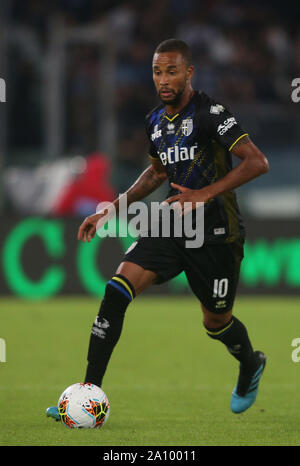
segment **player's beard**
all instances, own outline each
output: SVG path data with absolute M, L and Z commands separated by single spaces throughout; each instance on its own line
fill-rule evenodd
M 176 92 L 174 90 L 170 89 L 170 90 L 173 94 L 173 98 L 169 99 L 171 98 L 164 99 L 159 92 L 159 97 L 162 102 L 166 105 L 175 106 L 179 104 L 185 89 L 186 85 L 186 81 L 185 81 L 182 87 Z

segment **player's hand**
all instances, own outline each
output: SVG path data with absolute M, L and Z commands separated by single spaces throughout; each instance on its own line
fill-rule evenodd
M 82 223 L 79 228 L 78 233 L 78 240 L 80 240 L 84 242 L 90 242 L 92 238 L 94 238 L 95 235 L 97 230 L 97 225 L 98 223 L 104 215 L 103 213 L 97 213 L 87 217 Z
M 163 204 L 166 203 L 170 204 L 176 202 L 180 207 L 183 214 L 187 212 L 187 209 L 184 209 L 184 203 L 192 203 L 192 209 L 196 209 L 197 205 L 196 203 L 203 203 L 208 202 L 211 198 L 205 188 L 199 190 L 195 190 L 175 184 L 176 183 L 171 183 L 171 186 L 175 189 L 179 190 L 181 192 L 178 194 L 170 197 L 163 202 Z

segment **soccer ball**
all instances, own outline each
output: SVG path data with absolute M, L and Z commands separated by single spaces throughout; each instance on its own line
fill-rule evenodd
M 58 411 L 62 421 L 68 428 L 99 428 L 103 426 L 109 417 L 110 407 L 108 399 L 106 395 L 101 388 L 93 384 L 87 383 L 76 383 L 65 389 L 65 390 L 61 395 L 58 402 Z

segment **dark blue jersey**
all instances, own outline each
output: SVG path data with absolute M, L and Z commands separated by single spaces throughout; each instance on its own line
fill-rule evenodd
M 247 135 L 230 112 L 222 105 L 216 102 L 202 92 L 195 92 L 188 104 L 178 113 L 171 116 L 167 114 L 163 104 L 157 107 L 146 116 L 146 129 L 150 142 L 149 157 L 159 159 L 165 167 L 169 182 L 193 189 L 200 189 L 215 182 L 226 175 L 232 168 L 232 159 L 230 151 L 238 141 Z M 244 228 L 234 191 L 229 191 L 209 201 L 205 206 L 205 242 L 231 242 L 244 237 Z M 170 187 L 168 197 L 178 193 Z

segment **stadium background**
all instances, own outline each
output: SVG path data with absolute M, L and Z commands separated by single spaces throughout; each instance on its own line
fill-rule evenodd
M 67 293 L 95 293 L 98 286 L 103 290 L 102 279 L 110 276 L 124 249 L 124 242 L 105 240 L 105 248 L 85 244 L 85 255 L 89 247 L 97 257 L 96 265 L 87 259 L 85 273 L 94 278 L 94 286 L 85 286 L 75 263 L 80 247 L 75 240 L 77 229 L 83 218 L 94 212 L 98 202 L 112 199 L 130 186 L 147 164 L 147 143 L 144 127 L 144 117 L 157 101 L 151 76 L 151 61 L 154 48 L 163 39 L 176 36 L 185 40 L 191 45 L 196 69 L 194 85 L 227 105 L 250 133 L 253 140 L 269 158 L 271 170 L 267 175 L 239 189 L 239 200 L 248 230 L 247 254 L 243 265 L 240 293 L 300 293 L 300 249 L 299 226 L 300 213 L 299 106 L 291 100 L 291 81 L 300 75 L 300 35 L 298 23 L 292 8 L 283 8 L 280 2 L 192 1 L 95 1 L 91 0 L 31 1 L 1 1 L 0 77 L 6 80 L 6 102 L 1 104 L 0 160 L 1 168 L 1 278 L 0 293 L 31 297 L 44 297 Z M 176 286 L 154 287 L 149 293 L 188 291 L 182 276 Z M 163 189 L 147 200 L 162 199 Z M 12 246 L 11 238 L 17 238 L 18 248 Z
M 0 445 L 214 445 L 299 445 L 299 352 L 295 346 L 299 338 L 300 252 L 300 202 L 299 117 L 300 105 L 291 101 L 292 80 L 300 76 L 300 33 L 296 2 L 266 1 L 127 0 L 0 0 L 0 78 L 6 81 L 6 102 L 0 102 L 0 408 Z M 54 404 L 65 387 L 80 380 L 85 372 L 87 348 L 91 325 L 95 317 L 107 278 L 111 276 L 131 238 L 101 240 L 97 237 L 89 244 L 81 244 L 76 240 L 77 229 L 83 218 L 93 212 L 98 202 L 111 199 L 128 188 L 148 163 L 144 116 L 157 102 L 152 80 L 151 65 L 153 50 L 160 41 L 170 37 L 181 37 L 191 45 L 196 69 L 194 85 L 228 106 L 269 159 L 270 173 L 237 190 L 248 233 L 235 314 L 246 324 L 254 346 L 267 352 L 268 363 L 262 389 L 254 408 L 237 418 L 229 411 L 229 401 L 236 375 L 236 361 L 219 345 L 207 338 L 202 328 L 199 304 L 189 292 L 183 275 L 163 287 L 155 287 L 136 299 L 127 315 L 121 340 L 113 355 L 104 383 L 112 408 L 109 422 L 101 432 L 71 432 L 45 417 L 45 408 Z M 146 201 L 162 199 L 163 188 Z

